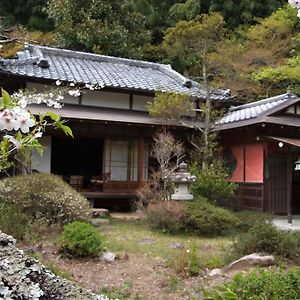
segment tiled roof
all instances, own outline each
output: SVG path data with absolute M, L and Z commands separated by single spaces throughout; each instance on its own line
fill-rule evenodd
M 117 88 L 150 92 L 154 92 L 158 90 L 164 92 L 169 92 L 186 93 L 193 96 L 201 98 L 205 98 L 205 91 L 201 85 L 183 76 L 174 70 L 168 65 L 142 61 L 107 56 L 48 47 L 32 45 L 26 45 L 23 51 L 18 53 L 18 59 L 4 59 L 0 60 L 0 72 L 29 77 L 37 79 L 59 80 L 67 82 L 74 82 L 82 84 L 90 84 L 97 85 L 101 87 Z M 229 90 L 217 90 L 212 94 L 212 99 L 217 100 L 226 100 L 231 98 Z
M 228 112 L 219 120 L 217 122 L 218 127 L 217 128 L 223 125 L 229 125 L 239 126 L 239 122 L 245 124 L 249 121 L 248 123 L 252 123 L 261 119 L 262 116 L 266 116 L 277 110 L 281 110 L 282 106 L 291 104 L 297 97 L 289 92 L 284 94 L 269 98 L 247 104 L 234 107 L 230 108 Z

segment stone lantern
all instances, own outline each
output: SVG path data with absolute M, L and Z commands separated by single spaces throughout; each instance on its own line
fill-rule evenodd
M 191 183 L 196 181 L 196 176 L 191 175 L 188 171 L 187 168 L 187 164 L 183 162 L 179 164 L 178 171 L 174 173 L 170 176 L 171 182 L 172 180 L 175 184 L 175 193 L 171 195 L 171 199 L 174 200 L 192 200 L 193 196 L 190 192 L 189 188 Z

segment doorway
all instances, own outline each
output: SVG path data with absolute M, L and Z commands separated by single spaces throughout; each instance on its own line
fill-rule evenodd
M 85 182 L 90 182 L 91 176 L 95 176 L 102 174 L 103 168 L 103 140 L 82 138 L 71 139 L 67 138 L 60 138 L 54 137 L 52 141 L 51 166 L 51 171 L 52 173 L 64 176 L 76 175 L 83 176 Z

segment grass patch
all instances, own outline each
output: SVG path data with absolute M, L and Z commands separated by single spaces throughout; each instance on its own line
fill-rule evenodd
M 213 266 L 214 267 L 223 265 L 224 261 L 224 250 L 232 240 L 231 236 L 211 237 L 199 237 L 182 234 L 178 235 L 169 235 L 165 233 L 151 230 L 145 221 L 124 221 L 112 219 L 109 231 L 109 236 L 105 238 L 104 246 L 111 251 L 116 252 L 125 252 L 129 254 L 142 254 L 152 259 L 155 258 L 162 259 L 167 263 L 178 255 L 181 251 L 185 251 L 194 249 L 195 254 L 201 259 L 201 267 Z M 175 242 L 182 244 L 185 247 L 182 249 L 173 249 L 169 246 Z M 154 240 L 152 244 L 144 244 L 140 242 L 144 239 Z

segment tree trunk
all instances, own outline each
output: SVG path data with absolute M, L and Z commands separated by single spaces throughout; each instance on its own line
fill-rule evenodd
M 210 88 L 208 80 L 207 67 L 207 66 L 205 62 L 203 62 L 203 74 L 204 84 L 206 95 L 205 107 L 204 112 L 204 124 L 203 137 L 204 141 L 203 154 L 203 158 L 202 167 L 203 169 L 207 167 L 208 156 L 209 146 L 209 142 L 210 122 L 211 109 Z

